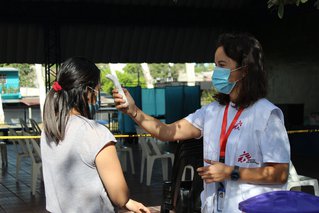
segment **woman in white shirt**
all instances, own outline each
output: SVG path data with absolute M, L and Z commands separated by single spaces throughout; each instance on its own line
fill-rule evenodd
M 129 93 L 125 89 L 125 93 L 129 100 L 129 107 L 124 106 L 122 96 L 114 89 L 113 94 L 117 108 L 131 117 L 140 126 L 157 138 L 164 141 L 172 141 L 203 137 L 204 143 L 204 167 L 198 168 L 197 171 L 204 181 L 204 190 L 201 195 L 202 207 L 202 212 L 217 212 L 234 213 L 239 212 L 238 207 L 239 202 L 255 195 L 274 190 L 285 189 L 285 184 L 287 180 L 290 157 L 290 148 L 287 134 L 284 125 L 283 115 L 280 109 L 266 99 L 267 91 L 267 84 L 266 73 L 263 66 L 263 52 L 260 43 L 253 36 L 246 34 L 222 34 L 219 38 L 215 55 L 215 66 L 212 77 L 212 84 L 218 92 L 214 97 L 216 101 L 212 102 L 186 117 L 171 124 L 166 124 L 142 112 L 136 105 Z

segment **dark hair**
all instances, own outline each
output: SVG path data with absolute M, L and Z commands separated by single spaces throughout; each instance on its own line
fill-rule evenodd
M 242 80 L 238 82 L 240 88 L 239 90 L 239 94 L 235 102 L 236 106 L 247 107 L 251 105 L 261 98 L 266 97 L 267 93 L 267 76 L 263 66 L 263 51 L 261 46 L 258 40 L 251 35 L 247 34 L 230 34 L 226 33 L 221 35 L 220 36 L 217 43 L 217 48 L 222 46 L 226 55 L 232 59 L 237 62 L 237 67 L 243 67 L 242 70 L 247 70 L 246 76 Z M 220 104 L 225 105 L 230 101 L 229 95 L 218 93 L 214 97 Z
M 70 110 L 74 108 L 77 111 L 83 116 L 92 120 L 94 112 L 90 112 L 88 104 L 88 95 L 89 87 L 94 88 L 100 83 L 100 71 L 93 62 L 81 57 L 74 57 L 66 60 L 62 65 L 57 77 L 57 82 L 62 88 L 61 90 L 57 91 L 51 88 L 46 97 L 43 114 L 44 130 L 47 136 L 49 136 L 57 142 L 64 139 L 65 134 L 65 130 L 69 117 Z M 95 93 L 91 91 L 92 99 Z

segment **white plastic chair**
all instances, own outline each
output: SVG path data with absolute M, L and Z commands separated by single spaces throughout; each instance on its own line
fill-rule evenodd
M 116 148 L 119 158 L 120 161 L 123 168 L 123 171 L 127 171 L 127 154 L 129 157 L 130 164 L 131 166 L 131 170 L 132 174 L 135 174 L 135 170 L 134 166 L 133 155 L 132 148 L 128 147 L 123 145 L 120 140 L 116 143 Z
M 16 182 L 20 181 L 19 180 L 19 173 L 21 166 L 21 160 L 25 158 L 29 158 L 30 156 L 27 148 L 25 142 L 21 139 L 11 139 L 9 140 L 13 142 L 16 152 Z M 14 136 L 21 136 L 21 134 L 19 134 L 13 129 L 9 129 L 9 135 Z
M 32 161 L 32 172 L 31 189 L 32 195 L 35 195 L 37 180 L 40 174 L 42 180 L 42 164 L 40 147 L 36 140 L 32 139 L 24 139 L 30 156 Z M 23 135 L 28 136 L 30 136 L 30 134 L 25 132 L 23 132 Z
M 287 189 L 290 190 L 293 188 L 294 188 L 294 190 L 300 191 L 300 187 L 303 186 L 312 186 L 314 189 L 314 194 L 319 197 L 319 193 L 318 180 L 313 178 L 300 175 L 298 175 L 296 170 L 294 166 L 290 160 L 289 170 L 289 174 L 287 186 Z
M 140 181 L 142 184 L 143 180 L 145 161 L 145 159 L 147 163 L 146 174 L 146 185 L 149 186 L 151 182 L 151 179 L 154 162 L 157 159 L 161 159 L 162 165 L 162 170 L 163 180 L 167 180 L 168 178 L 168 159 L 172 160 L 171 161 L 172 166 L 173 165 L 174 159 L 174 154 L 172 153 L 162 153 L 153 138 L 139 137 L 139 143 L 141 147 L 142 151 L 141 168 L 141 172 Z M 146 132 L 141 128 L 137 126 L 136 127 L 136 132 L 139 134 L 145 134 Z
M 186 175 L 187 171 L 190 171 L 190 180 L 193 180 L 194 174 L 194 168 L 190 165 L 186 165 L 184 168 L 182 176 L 182 181 L 186 181 Z
M 1 164 L 2 167 L 0 168 L 5 168 L 9 165 L 8 164 L 7 150 L 6 143 L 4 142 L 0 141 L 0 146 Z

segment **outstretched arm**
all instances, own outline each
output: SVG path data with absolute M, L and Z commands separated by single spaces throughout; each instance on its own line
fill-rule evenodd
M 124 91 L 126 96 L 129 101 L 129 106 L 123 106 L 124 101 L 119 93 L 118 94 L 117 89 L 113 90 L 113 95 L 116 106 L 116 108 L 124 113 L 128 114 L 136 123 L 153 136 L 163 141 L 172 141 L 189 139 L 193 138 L 197 138 L 201 136 L 201 131 L 195 127 L 186 120 L 182 119 L 171 124 L 166 124 L 153 117 L 146 114 L 136 106 L 134 101 L 129 93 L 125 88 Z

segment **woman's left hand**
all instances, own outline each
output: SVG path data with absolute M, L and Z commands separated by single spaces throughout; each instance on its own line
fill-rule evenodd
M 219 182 L 221 182 L 225 180 L 230 178 L 230 175 L 233 168 L 230 166 L 228 166 L 223 163 L 217 161 L 207 160 L 205 159 L 204 161 L 210 165 L 202 167 L 197 168 L 197 172 L 206 183 Z
M 131 199 L 129 199 L 129 200 L 125 205 L 126 208 L 132 212 L 137 213 L 150 213 L 150 211 L 147 207 L 146 208 L 143 204 Z

